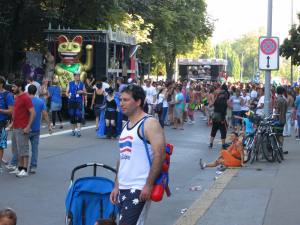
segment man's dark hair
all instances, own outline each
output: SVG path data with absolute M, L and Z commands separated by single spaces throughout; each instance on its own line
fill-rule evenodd
M 278 86 L 276 90 L 277 94 L 282 95 L 284 94 L 285 90 L 285 88 L 281 86 Z
M 181 93 L 182 89 L 182 85 L 177 85 L 176 87 Z
M 136 101 L 140 100 L 141 101 L 140 106 L 141 107 L 145 106 L 144 105 L 145 98 L 146 96 L 145 92 L 142 87 L 139 86 L 134 84 L 129 84 L 131 85 L 127 85 L 121 92 L 122 93 L 126 93 L 131 94 L 134 100 Z
M 2 76 L 0 76 L 0 84 L 2 84 L 4 86 L 6 82 L 6 79 Z
M 233 132 L 230 133 L 233 134 L 237 137 L 239 137 L 238 133 L 233 131 Z
M 0 210 L 0 221 L 3 218 L 7 218 L 13 222 L 13 225 L 16 225 L 17 223 L 17 217 L 15 212 L 13 212 L 15 211 L 9 208 L 5 208 L 7 209 Z
M 13 85 L 14 85 L 21 88 L 23 92 L 25 89 L 25 85 L 26 85 L 24 81 L 20 79 L 16 79 L 13 83 Z
M 29 85 L 28 90 L 28 94 L 31 95 L 35 95 L 37 91 L 37 87 L 34 85 Z
M 107 81 L 107 77 L 105 76 L 104 76 L 99 79 L 103 82 L 106 82 Z

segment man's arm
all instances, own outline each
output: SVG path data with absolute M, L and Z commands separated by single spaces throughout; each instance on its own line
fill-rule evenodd
M 145 121 L 144 127 L 145 125 L 145 136 L 147 140 L 149 140 L 153 154 L 152 166 L 151 166 L 149 174 L 144 187 L 141 193 L 140 198 L 141 201 L 145 201 L 150 200 L 151 194 L 152 189 L 156 179 L 160 174 L 161 170 L 165 157 L 165 147 L 166 145 L 165 140 L 165 136 L 162 128 L 157 120 L 153 118 L 150 118 Z
M 11 115 L 13 111 L 13 106 L 12 105 L 7 107 L 9 108 L 7 109 L 0 109 L 0 113 L 5 113 L 3 114 Z
M 120 162 L 118 159 L 116 169 L 117 173 L 116 174 L 114 187 L 110 195 L 110 200 L 113 204 L 117 204 L 118 202 L 119 187 L 118 176 L 119 166 Z
M 29 133 L 30 129 L 30 128 L 35 117 L 35 112 L 34 107 L 31 107 L 30 109 L 29 107 L 29 111 L 30 115 L 28 124 L 24 129 L 24 133 Z

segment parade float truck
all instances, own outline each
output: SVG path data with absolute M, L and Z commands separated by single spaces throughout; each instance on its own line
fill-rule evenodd
M 113 32 L 111 29 L 107 30 L 85 30 L 63 29 L 52 29 L 49 24 L 49 28 L 45 31 L 48 50 L 50 54 L 54 57 L 55 68 L 52 75 L 47 75 L 48 79 L 57 78 L 62 89 L 63 99 L 63 112 L 67 112 L 67 99 L 65 93 L 66 88 L 69 82 L 73 79 L 74 73 L 80 73 L 80 77 L 82 81 L 85 81 L 86 77 L 93 77 L 96 81 L 105 78 L 114 85 L 117 78 L 121 76 L 127 80 L 127 78 L 134 78 L 138 76 L 137 61 L 135 55 L 137 48 L 135 38 L 120 31 Z M 86 114 L 92 115 L 90 108 L 93 89 L 87 92 L 88 100 L 88 104 L 86 108 Z

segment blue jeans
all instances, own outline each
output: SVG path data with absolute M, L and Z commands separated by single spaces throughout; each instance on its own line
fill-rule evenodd
M 165 122 L 168 110 L 168 107 L 163 107 L 162 113 L 161 114 L 159 118 L 159 121 L 162 128 L 164 127 L 164 122 Z
M 30 168 L 35 168 L 37 167 L 38 153 L 38 148 L 40 135 L 40 131 L 31 131 L 29 135 L 29 139 L 31 144 L 31 149 L 32 155 L 31 157 Z
M 300 115 L 297 115 L 298 129 L 298 138 L 300 138 Z

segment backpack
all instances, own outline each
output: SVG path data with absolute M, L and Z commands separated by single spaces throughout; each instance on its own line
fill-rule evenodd
M 171 144 L 167 144 L 165 149 L 166 153 L 166 156 L 164 162 L 162 166 L 161 173 L 159 176 L 156 180 L 152 190 L 151 196 L 151 200 L 157 202 L 161 201 L 165 191 L 166 193 L 169 198 L 171 194 L 168 183 L 169 183 L 169 173 L 168 173 L 170 165 L 170 156 L 172 155 L 174 146 Z M 142 137 L 146 152 L 148 160 L 151 168 L 152 163 L 144 132 L 144 126 L 145 120 L 150 117 L 146 117 L 143 121 L 141 125 L 141 127 Z

